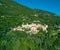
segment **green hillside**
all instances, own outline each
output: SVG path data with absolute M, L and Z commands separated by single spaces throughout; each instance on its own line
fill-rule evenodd
M 17 3 L 11 0 L 0 0 L 0 50 L 60 50 L 60 17 L 57 15 L 53 13 L 46 11 L 38 9 L 32 9 L 25 6 Z M 47 24 L 48 26 L 48 32 L 47 33 L 40 29 L 39 28 L 39 32 L 36 34 L 32 34 L 31 32 L 31 35 L 26 33 L 26 29 L 25 31 L 20 31 L 16 30 L 14 31 L 10 29 L 12 28 L 16 28 L 14 27 L 22 26 L 23 22 L 25 24 L 29 23 L 28 24 L 34 23 L 35 20 L 36 21 L 40 21 L 39 22 L 35 22 L 35 24 L 36 23 L 43 24 L 41 25 Z

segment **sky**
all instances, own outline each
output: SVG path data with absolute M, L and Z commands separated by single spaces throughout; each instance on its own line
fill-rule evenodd
M 33 8 L 39 9 L 47 11 L 52 12 L 60 16 L 60 0 L 13 0 L 19 3 L 28 7 Z

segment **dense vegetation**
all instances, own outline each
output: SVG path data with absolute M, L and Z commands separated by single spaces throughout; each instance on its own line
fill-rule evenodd
M 56 14 L 41 10 L 37 9 L 32 9 L 22 5 L 10 0 L 0 0 L 0 50 L 60 50 L 60 30 L 59 32 L 60 29 L 56 27 L 55 26 L 55 25 L 59 26 L 60 24 L 60 17 L 56 15 Z M 26 31 L 16 31 L 18 30 L 14 31 L 10 29 L 14 27 L 21 26 L 23 22 L 24 24 L 28 23 L 29 23 L 29 24 L 33 22 L 33 21 L 37 21 L 37 20 L 41 21 L 38 23 L 43 24 L 47 24 L 49 26 L 48 29 L 48 33 L 47 34 L 41 30 L 38 32 L 39 33 L 35 35 L 31 34 L 33 35 L 27 34 L 26 35 Z M 37 14 L 38 16 L 37 17 L 33 15 Z

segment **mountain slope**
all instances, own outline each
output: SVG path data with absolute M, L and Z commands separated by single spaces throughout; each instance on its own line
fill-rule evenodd
M 23 49 L 28 50 L 41 50 L 39 49 L 44 50 L 59 50 L 60 48 L 60 44 L 59 46 L 60 43 L 60 39 L 59 41 L 60 36 L 59 32 L 60 34 L 60 31 L 57 30 L 60 30 L 58 27 L 56 28 L 55 26 L 60 26 L 60 17 L 53 13 L 41 10 L 37 9 L 32 9 L 25 6 L 17 3 L 11 0 L 0 0 L 0 40 L 1 38 L 0 45 L 0 50 L 5 50 L 3 49 L 8 50 L 25 50 Z M 41 30 L 39 31 L 37 35 L 34 35 L 32 34 L 33 35 L 27 34 L 26 35 L 26 31 L 20 31 L 16 30 L 16 31 L 11 30 L 11 28 L 15 28 L 19 26 L 22 26 L 22 24 L 28 24 L 26 23 L 31 24 L 35 22 L 33 21 L 39 21 L 34 23 L 36 23 L 43 24 L 41 25 L 47 24 L 48 26 L 48 33 L 47 34 Z

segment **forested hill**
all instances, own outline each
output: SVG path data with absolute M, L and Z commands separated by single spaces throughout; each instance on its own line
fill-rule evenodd
M 16 3 L 15 1 L 9 0 L 0 0 L 0 50 L 25 50 L 23 49 L 28 50 L 41 50 L 39 49 L 44 50 L 60 50 L 60 39 L 59 41 L 60 37 L 60 33 L 59 35 L 60 31 L 60 17 L 57 15 L 51 12 L 46 11 L 38 9 L 35 9 L 29 8 L 21 4 Z M 48 30 L 47 28 L 48 32 L 49 33 L 44 32 L 40 29 L 39 28 L 40 31 L 35 35 L 31 33 L 33 35 L 27 34 L 26 33 L 27 29 L 24 31 L 17 31 L 19 30 L 14 31 L 10 28 L 17 28 L 18 26 L 22 26 L 22 24 L 26 24 L 29 23 L 27 24 L 37 23 L 43 26 L 45 25 L 43 24 L 48 25 Z M 20 38 L 24 38 L 25 39 L 20 39 Z

